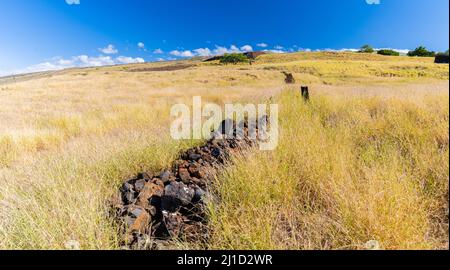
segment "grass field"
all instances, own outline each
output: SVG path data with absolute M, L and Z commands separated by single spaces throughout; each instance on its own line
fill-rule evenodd
M 66 241 L 77 240 L 83 249 L 119 249 L 117 230 L 108 216 L 108 201 L 123 180 L 142 170 L 158 171 L 171 163 L 180 151 L 198 143 L 194 141 L 173 141 L 169 135 L 171 105 L 181 102 L 191 104 L 193 95 L 201 95 L 203 100 L 217 103 L 266 101 L 270 96 L 280 104 L 280 144 L 275 152 L 256 152 L 227 170 L 214 188 L 221 201 L 209 206 L 213 234 L 208 248 L 221 249 L 362 249 L 368 240 L 377 240 L 383 249 L 448 249 L 449 107 L 449 65 L 435 65 L 432 58 L 387 57 L 352 53 L 298 53 L 293 54 L 261 56 L 253 65 L 234 65 L 226 66 L 194 60 L 60 71 L 21 78 L 0 80 L 0 249 L 64 249 Z M 297 87 L 284 85 L 283 69 L 293 72 L 298 84 L 307 84 L 311 87 L 312 102 L 306 105 L 298 96 Z M 181 64 L 185 67 L 168 71 L 148 71 Z

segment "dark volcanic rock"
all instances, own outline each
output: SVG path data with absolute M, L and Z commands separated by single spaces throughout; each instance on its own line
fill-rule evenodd
M 194 197 L 195 193 L 193 189 L 182 183 L 178 182 L 174 182 L 169 185 L 165 187 L 164 195 L 162 198 L 162 209 L 168 211 L 173 212 L 179 209 L 179 207 L 185 206 L 189 205 Z
M 130 192 L 134 192 L 134 189 L 132 184 L 128 182 L 124 183 L 120 189 L 121 192 L 124 193 Z
M 120 189 L 122 201 L 123 201 L 125 205 L 134 203 L 136 195 L 136 193 L 132 184 L 128 183 L 124 183 Z
M 184 168 L 179 168 L 178 174 L 180 178 L 183 183 L 188 184 L 190 183 L 191 179 L 188 169 Z
M 148 227 L 151 221 L 151 216 L 142 208 L 138 206 L 131 206 L 126 208 L 125 213 L 125 221 L 129 229 L 127 230 L 131 233 L 135 233 L 136 232 L 141 233 L 145 233 L 148 229 Z
M 170 180 L 171 173 L 168 171 L 165 171 L 161 172 L 160 176 L 159 176 L 162 182 L 165 183 L 169 182 Z
M 138 197 L 136 204 L 137 205 L 146 209 L 152 209 L 151 198 L 156 197 L 162 197 L 164 193 L 164 188 L 154 183 L 150 182 L 146 183 L 146 184 L 141 192 Z
M 206 192 L 202 189 L 198 187 L 198 188 L 195 189 L 195 192 L 193 200 L 194 202 L 198 202 L 203 200 L 206 195 Z
M 204 171 L 200 166 L 193 164 L 189 166 L 188 170 L 190 174 L 193 178 L 201 179 L 205 177 L 206 177 L 206 173 Z
M 158 176 L 146 173 L 142 173 L 122 185 L 120 192 L 122 204 L 115 202 L 113 207 L 117 210 L 120 221 L 127 226 L 126 234 L 124 238 L 124 245 L 131 249 L 165 249 L 169 245 L 169 241 L 177 239 L 205 242 L 208 237 L 208 232 L 205 200 L 211 196 L 207 188 L 214 180 L 217 174 L 226 164 L 231 156 L 257 144 L 257 138 L 264 133 L 258 130 L 258 121 L 264 129 L 267 124 L 267 116 L 251 122 L 246 121 L 240 122 L 238 130 L 236 122 L 229 120 L 223 121 L 217 131 L 213 132 L 210 140 L 203 146 L 190 149 L 180 155 L 180 159 L 175 160 L 170 169 L 162 171 Z
M 284 72 L 283 73 L 285 76 L 285 83 L 288 84 L 295 84 L 295 82 L 296 82 L 294 77 L 292 73 Z
M 136 192 L 141 192 L 144 187 L 146 183 L 147 182 L 143 179 L 140 179 L 139 181 L 138 179 L 134 185 L 134 189 L 135 187 Z
M 140 173 L 139 175 L 138 173 L 137 179 L 139 180 L 141 179 L 147 181 L 151 180 L 153 177 L 153 175 L 148 173 Z
M 201 159 L 202 157 L 203 156 L 195 153 L 193 153 L 189 155 L 189 160 L 193 161 L 197 161 Z

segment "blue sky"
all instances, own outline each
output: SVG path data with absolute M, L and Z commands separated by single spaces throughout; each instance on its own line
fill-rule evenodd
M 327 49 L 357 48 L 367 43 L 379 48 L 413 49 L 421 44 L 433 50 L 444 51 L 449 48 L 449 0 L 381 0 L 379 5 L 370 5 L 363 0 L 174 0 L 0 0 L 0 75 L 15 72 L 22 72 L 78 66 L 114 64 L 175 59 L 199 55 L 207 55 L 233 51 L 260 50 L 287 51 Z M 76 1 L 80 4 L 67 4 Z

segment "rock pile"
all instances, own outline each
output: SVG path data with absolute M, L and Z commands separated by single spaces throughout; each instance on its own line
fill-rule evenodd
M 141 173 L 136 177 L 125 182 L 120 189 L 120 193 L 113 204 L 115 217 L 123 225 L 123 240 L 124 248 L 143 250 L 165 249 L 171 240 L 177 240 L 201 243 L 208 240 L 208 232 L 205 207 L 207 202 L 211 197 L 209 186 L 219 172 L 230 160 L 231 156 L 240 153 L 257 144 L 258 137 L 262 136 L 258 129 L 258 124 L 249 127 L 247 120 L 238 124 L 242 129 L 238 129 L 235 121 L 225 120 L 217 131 L 212 133 L 212 137 L 205 145 L 188 150 L 181 154 L 180 158 L 173 163 L 171 168 L 157 174 L 147 173 Z M 266 116 L 258 120 L 263 130 L 266 130 L 267 120 Z M 256 136 L 251 136 L 252 132 L 256 132 Z M 240 130 L 244 132 L 236 132 Z
M 295 84 L 295 82 L 296 82 L 294 77 L 292 73 L 290 73 L 283 71 L 285 72 L 281 72 L 285 75 L 285 83 L 288 84 Z

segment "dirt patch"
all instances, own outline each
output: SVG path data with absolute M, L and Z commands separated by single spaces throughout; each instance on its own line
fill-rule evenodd
M 209 187 L 223 168 L 230 162 L 232 156 L 244 154 L 250 148 L 256 145 L 266 127 L 268 118 L 264 116 L 251 125 L 246 121 L 241 121 L 238 126 L 234 121 L 225 120 L 217 131 L 213 132 L 210 140 L 203 146 L 192 148 L 181 154 L 180 158 L 173 162 L 172 167 L 157 174 L 143 173 L 125 182 L 120 189 L 120 192 L 113 201 L 114 217 L 122 227 L 123 243 L 123 249 L 144 250 L 153 250 L 168 249 L 174 241 L 184 241 L 201 245 L 207 242 L 209 235 L 206 208 L 207 202 L 213 199 Z M 258 130 L 258 122 L 263 128 Z

